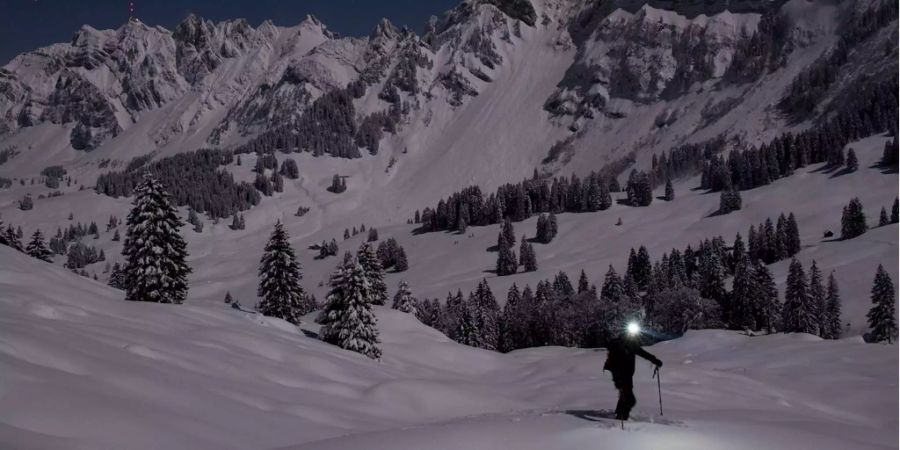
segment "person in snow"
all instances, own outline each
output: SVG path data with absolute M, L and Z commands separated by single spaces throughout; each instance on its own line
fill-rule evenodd
M 608 355 L 604 367 L 604 371 L 610 371 L 613 377 L 614 384 L 619 393 L 618 401 L 615 412 L 618 420 L 628 420 L 630 412 L 637 402 L 633 392 L 633 377 L 635 369 L 635 355 L 640 356 L 653 364 L 658 368 L 662 366 L 662 361 L 653 355 L 641 348 L 639 340 L 639 332 L 627 333 L 623 331 L 607 345 Z

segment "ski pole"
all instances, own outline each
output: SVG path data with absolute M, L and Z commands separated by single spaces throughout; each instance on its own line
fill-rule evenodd
M 660 409 L 660 414 L 662 417 L 663 413 L 662 405 L 661 392 L 661 384 L 659 372 L 659 368 L 658 366 L 654 368 L 653 377 L 657 378 L 658 386 L 658 393 Z

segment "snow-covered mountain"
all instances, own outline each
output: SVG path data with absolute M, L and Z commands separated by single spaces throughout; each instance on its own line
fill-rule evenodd
M 890 448 L 897 443 L 897 353 L 895 345 L 865 344 L 873 276 L 880 265 L 898 283 L 898 225 L 877 220 L 897 197 L 897 171 L 880 163 L 897 117 L 897 99 L 898 24 L 896 0 L 465 0 L 417 32 L 380 20 L 365 37 L 340 37 L 312 16 L 289 28 L 237 19 L 216 23 L 191 14 L 172 30 L 132 20 L 113 31 L 83 26 L 70 40 L 19 55 L 0 70 L 0 239 L 8 226 L 22 229 L 24 242 L 38 229 L 47 237 L 75 233 L 48 264 L 0 245 L 0 448 L 278 448 L 293 449 L 416 448 L 693 448 Z M 380 243 L 393 238 L 405 249 L 409 270 L 384 275 L 391 298 L 403 281 L 421 301 L 473 290 L 484 279 L 502 307 L 510 287 L 534 287 L 562 272 L 600 287 L 609 266 L 624 274 L 629 251 L 643 245 L 656 262 L 665 254 L 721 235 L 725 242 L 782 213 L 793 213 L 799 226 L 797 261 L 835 276 L 843 303 L 840 341 L 800 333 L 751 336 L 736 331 L 696 330 L 648 349 L 666 361 L 661 383 L 667 415 L 656 416 L 656 382 L 642 363 L 637 371 L 638 419 L 619 432 L 619 424 L 598 416 L 615 403 L 615 391 L 602 369 L 604 350 L 546 347 L 496 353 L 459 344 L 407 314 L 375 306 L 384 357 L 378 362 L 320 341 L 312 313 L 299 325 L 234 309 L 221 302 L 226 293 L 249 309 L 258 302 L 259 261 L 276 220 L 282 222 L 301 264 L 303 288 L 322 302 L 341 254 L 356 251 L 369 235 L 344 230 L 376 229 Z M 681 145 L 714 143 L 716 149 L 671 177 L 675 198 L 640 207 L 628 205 L 626 192 L 612 192 L 608 209 L 558 212 L 558 237 L 535 244 L 537 270 L 497 277 L 497 225 L 460 222 L 465 231 L 425 232 L 409 219 L 465 188 L 476 185 L 486 198 L 508 183 L 582 177 L 596 171 L 623 184 L 628 170 L 658 170 L 662 154 Z M 107 263 L 123 263 L 123 239 L 136 170 L 154 162 L 170 164 L 166 187 L 183 200 L 178 212 L 203 224 L 183 227 L 191 273 L 184 306 L 124 301 L 124 292 L 108 287 Z M 720 196 L 703 189 L 699 166 L 772 144 L 777 176 L 742 190 L 742 208 L 719 215 Z M 861 201 L 870 230 L 854 239 L 839 240 L 842 210 L 853 197 Z M 857 170 L 844 170 L 828 160 L 790 162 L 797 147 L 820 153 L 854 150 Z M 64 265 L 76 246 L 104 253 L 105 260 L 69 270 Z M 515 223 L 515 239 L 535 237 L 538 218 L 527 214 Z M 790 259 L 767 265 L 783 299 Z M 290 159 L 298 173 L 280 177 L 281 190 L 268 185 Z M 316 245 L 334 239 L 340 251 L 322 257 Z M 215 148 L 208 160 L 190 159 L 188 151 Z M 663 195 L 663 176 L 649 194 Z

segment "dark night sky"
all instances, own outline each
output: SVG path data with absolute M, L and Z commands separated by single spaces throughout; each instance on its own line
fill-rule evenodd
M 420 31 L 427 17 L 440 14 L 458 4 L 460 0 L 158 0 L 136 0 L 136 16 L 145 23 L 171 29 L 190 12 L 214 21 L 236 18 L 246 18 L 254 26 L 269 18 L 278 25 L 292 25 L 298 23 L 308 14 L 314 14 L 331 30 L 343 35 L 360 36 L 368 34 L 381 17 L 386 17 L 399 26 L 405 25 Z M 85 23 L 99 29 L 117 28 L 128 19 L 128 0 L 0 0 L 0 65 L 4 65 L 17 54 L 56 42 L 68 42 L 74 33 Z

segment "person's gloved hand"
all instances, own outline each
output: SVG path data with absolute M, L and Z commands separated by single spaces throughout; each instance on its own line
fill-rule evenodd
M 657 359 L 654 362 L 654 363 L 657 368 L 661 368 L 663 364 L 663 362 L 661 360 Z

